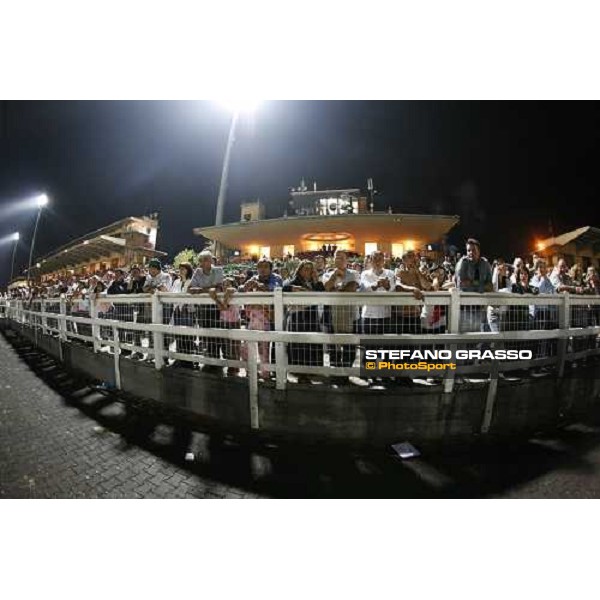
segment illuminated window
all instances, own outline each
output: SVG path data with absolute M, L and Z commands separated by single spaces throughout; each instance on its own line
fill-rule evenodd
M 392 246 L 392 255 L 395 257 L 401 257 L 404 253 L 404 245 L 400 243 L 393 243 Z
M 285 256 L 289 254 L 293 256 L 295 255 L 295 246 L 293 245 L 284 245 L 283 248 L 283 255 Z
M 365 256 L 367 256 L 371 254 L 378 249 L 378 246 L 376 242 L 369 242 L 365 243 Z
M 270 246 L 265 246 L 260 248 L 260 257 L 265 257 L 270 258 Z

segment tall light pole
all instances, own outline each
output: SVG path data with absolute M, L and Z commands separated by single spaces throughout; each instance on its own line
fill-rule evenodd
M 20 235 L 18 231 L 13 234 L 14 245 L 12 257 L 11 268 L 10 282 L 12 282 L 14 275 L 14 269 L 16 253 L 17 248 L 19 239 L 20 239 Z
M 29 264 L 27 274 L 27 283 L 29 284 L 31 272 L 33 257 L 35 242 L 38 226 L 42 212 L 43 208 L 48 204 L 49 200 L 46 194 L 41 194 L 36 198 L 38 209 L 38 214 L 36 219 L 34 231 L 30 249 Z

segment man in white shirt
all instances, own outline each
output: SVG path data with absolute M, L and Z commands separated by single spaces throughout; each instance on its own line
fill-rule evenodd
M 360 290 L 364 292 L 391 292 L 395 290 L 395 276 L 394 272 L 384 267 L 385 258 L 383 252 L 379 251 L 374 251 L 371 256 L 371 260 L 372 268 L 362 272 L 360 281 L 361 285 Z M 362 307 L 362 332 L 365 334 L 383 334 L 388 332 L 390 323 L 391 313 L 391 306 L 383 306 L 367 304 Z
M 157 291 L 162 292 L 166 292 L 170 291 L 171 285 L 171 278 L 169 274 L 162 271 L 162 266 L 160 260 L 156 259 L 151 259 L 148 264 L 148 274 L 143 288 L 143 292 L 152 294 Z

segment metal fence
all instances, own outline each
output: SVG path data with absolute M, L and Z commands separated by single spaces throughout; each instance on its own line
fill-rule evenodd
M 360 376 L 357 348 L 365 341 L 382 338 L 406 343 L 407 347 L 465 349 L 489 346 L 532 350 L 533 358 L 526 368 L 552 368 L 562 377 L 566 363 L 599 354 L 600 300 L 599 296 L 488 294 L 461 293 L 457 291 L 425 293 L 420 301 L 409 294 L 368 292 L 344 293 L 285 292 L 278 288 L 275 292 L 220 293 L 214 296 L 167 293 L 92 297 L 86 300 L 47 299 L 30 301 L 0 301 L 0 314 L 46 335 L 59 336 L 62 341 L 91 345 L 95 351 L 115 354 L 115 382 L 120 386 L 120 361 L 124 359 L 151 361 L 158 370 L 171 367 L 198 368 L 228 376 L 248 378 L 250 397 L 256 398 L 258 386 L 272 378 L 277 389 L 304 382 Z M 523 368 L 523 364 L 496 362 L 492 365 L 468 364 L 436 381 L 449 393 L 465 374 L 487 371 L 490 385 L 504 372 Z

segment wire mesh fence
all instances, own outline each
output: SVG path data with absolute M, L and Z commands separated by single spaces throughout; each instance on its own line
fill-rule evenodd
M 279 292 L 219 292 L 212 295 L 169 294 L 89 297 L 12 302 L 11 318 L 55 335 L 64 330 L 65 339 L 93 345 L 95 351 L 114 351 L 114 325 L 118 324 L 120 353 L 125 357 L 153 360 L 158 369 L 168 366 L 202 366 L 203 370 L 244 377 L 255 368 L 260 381 L 275 377 L 278 387 L 285 387 L 289 374 L 333 377 L 359 374 L 360 345 L 366 340 L 382 338 L 395 340 L 397 347 L 415 350 L 456 348 L 468 350 L 494 348 L 530 350 L 534 359 L 556 362 L 599 351 L 600 297 L 570 297 L 564 294 L 529 296 L 506 294 L 468 294 L 437 292 L 428 293 L 419 299 L 407 293 Z M 5 300 L 0 310 L 7 315 L 9 305 Z M 566 340 L 566 347 L 561 354 L 559 341 Z M 251 357 L 251 345 L 256 343 L 256 353 Z
M 44 311 L 47 315 L 49 313 L 59 315 L 61 312 L 61 298 L 57 299 L 46 299 L 43 303 Z M 60 332 L 59 327 L 59 319 L 54 317 L 46 316 L 45 330 L 53 335 L 59 335 Z

